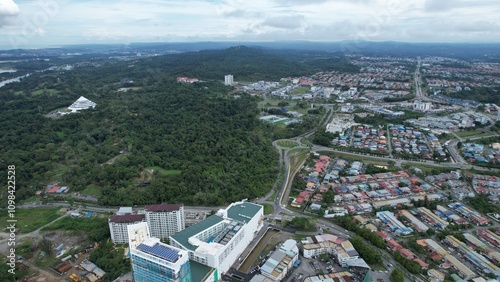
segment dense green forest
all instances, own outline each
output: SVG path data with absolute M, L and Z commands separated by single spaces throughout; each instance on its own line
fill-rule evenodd
M 466 90 L 455 92 L 446 92 L 446 95 L 455 98 L 477 101 L 483 103 L 496 103 L 494 104 L 500 103 L 500 96 L 498 93 L 500 87 L 475 87 L 468 91 L 464 91 Z
M 257 118 L 259 111 L 256 98 L 242 94 L 238 100 L 226 95 L 232 89 L 210 78 L 222 78 L 211 72 L 223 68 L 210 59 L 200 63 L 201 58 L 193 59 L 191 68 L 187 68 L 190 58 L 199 53 L 151 58 L 144 61 L 90 61 L 72 71 L 51 71 L 35 73 L 18 83 L 9 84 L 2 88 L 0 99 L 0 166 L 16 165 L 17 199 L 27 198 L 53 180 L 69 186 L 74 191 L 81 191 L 90 186 L 100 189 L 102 196 L 99 200 L 101 204 L 116 205 L 146 204 L 160 202 L 176 202 L 201 205 L 221 205 L 231 201 L 261 196 L 269 190 L 277 174 L 278 160 L 277 153 L 271 144 L 273 138 L 287 135 L 287 129 L 279 129 L 260 123 Z M 275 73 L 276 64 L 269 64 L 270 55 L 260 55 L 260 50 L 242 48 L 209 52 L 213 58 L 241 55 L 246 61 L 251 72 L 256 71 L 255 77 L 290 75 L 297 71 L 290 64 L 280 72 Z M 97 108 L 55 119 L 46 117 L 47 113 L 58 108 L 67 107 L 81 95 L 97 103 Z M 206 82 L 189 85 L 176 83 L 174 75 L 197 75 Z M 135 81 L 124 86 L 135 86 L 134 92 L 116 92 L 123 77 Z M 288 128 L 295 133 L 306 130 L 302 125 Z M 264 62 L 270 67 L 256 72 Z M 207 69 L 199 69 L 196 64 L 207 64 Z M 227 70 L 223 69 L 220 74 L 225 74 Z
M 278 154 L 271 144 L 272 140 L 301 134 L 314 127 L 318 119 L 305 116 L 303 124 L 290 125 L 286 128 L 267 125 L 258 121 L 258 99 L 244 94 L 237 99 L 227 94 L 233 89 L 221 84 L 224 74 L 232 73 L 236 79 L 275 79 L 295 75 L 304 75 L 319 68 L 348 68 L 357 70 L 339 54 L 316 54 L 312 63 L 306 64 L 310 53 L 274 52 L 240 46 L 228 49 L 159 56 L 129 61 L 86 57 L 71 71 L 56 70 L 35 73 L 18 83 L 9 84 L 1 88 L 0 103 L 0 166 L 16 165 L 17 199 L 27 198 L 54 180 L 71 187 L 73 192 L 92 188 L 100 191 L 100 205 L 137 205 L 161 202 L 173 202 L 202 205 L 221 205 L 236 200 L 259 197 L 269 191 L 278 171 Z M 54 119 L 46 116 L 49 111 L 67 107 L 82 95 L 98 104 L 96 108 Z M 174 80 L 179 75 L 198 77 L 203 82 L 192 84 L 180 84 Z M 59 59 L 39 64 L 39 68 L 64 65 L 64 60 Z M 119 87 L 134 87 L 129 92 L 116 92 Z M 305 61 L 292 62 L 294 57 Z M 76 63 L 72 57 L 69 62 Z
M 224 93 L 224 86 L 215 83 L 204 86 L 179 84 L 173 81 L 163 81 L 157 88 L 146 91 L 96 97 L 98 108 L 56 119 L 48 119 L 37 109 L 70 104 L 74 98 L 60 100 L 49 97 L 24 97 L 8 94 L 3 96 L 1 125 L 1 158 L 7 163 L 16 165 L 19 188 L 34 186 L 38 188 L 49 181 L 58 180 L 76 190 L 81 190 L 92 184 L 102 188 L 102 204 L 120 205 L 153 203 L 163 201 L 214 205 L 248 197 L 257 197 L 268 191 L 276 172 L 277 158 L 270 139 L 256 118 L 258 110 L 254 99 L 246 96 L 236 100 L 217 97 L 217 93 Z M 159 167 L 167 171 L 174 170 L 181 174 L 155 174 L 150 186 L 131 188 L 147 167 Z M 112 164 L 106 164 L 111 159 L 119 155 L 119 151 L 127 151 Z
M 223 80 L 225 74 L 233 74 L 236 81 L 278 80 L 284 77 L 309 75 L 319 71 L 332 71 L 336 70 L 346 72 L 359 72 L 359 68 L 348 61 L 342 53 L 310 52 L 279 50 L 270 50 L 250 48 L 245 46 L 231 47 L 223 52 L 219 50 L 209 50 L 157 57 L 150 58 L 138 64 L 138 66 L 145 66 L 151 69 L 147 71 L 162 69 L 172 75 L 183 75 L 195 77 L 202 79 L 212 79 Z

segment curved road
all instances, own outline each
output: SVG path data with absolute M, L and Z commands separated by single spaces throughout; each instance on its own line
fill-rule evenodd
M 394 159 L 391 155 L 387 156 L 375 156 L 363 155 L 346 151 L 342 151 L 327 147 L 315 145 L 311 146 L 305 146 L 301 143 L 301 139 L 305 137 L 309 137 L 317 131 L 315 129 L 300 136 L 288 139 L 274 141 L 273 144 L 280 154 L 280 171 L 284 171 L 284 178 L 279 188 L 273 190 L 264 197 L 258 200 L 259 203 L 267 203 L 273 205 L 274 209 L 273 213 L 266 217 L 273 218 L 280 214 L 284 214 L 296 217 L 309 217 L 306 215 L 291 211 L 286 209 L 291 185 L 296 174 L 302 166 L 305 160 L 294 168 L 291 168 L 290 157 L 291 159 L 290 150 L 305 149 L 312 151 L 323 151 L 336 152 L 349 155 L 385 161 L 394 160 L 399 167 L 404 163 L 413 164 L 423 164 L 439 167 L 449 167 L 461 169 L 492 170 L 488 168 L 475 166 L 466 163 L 456 151 L 456 143 L 450 142 L 449 147 L 450 154 L 456 162 L 440 163 L 436 163 L 433 161 L 423 160 L 419 161 L 398 159 Z M 330 232 L 344 238 L 348 238 L 354 234 L 335 224 L 328 220 L 322 219 L 318 219 L 317 229 L 321 232 L 326 228 Z M 386 267 L 390 262 L 390 264 L 404 270 L 385 250 L 380 250 L 383 258 L 383 263 Z M 328 105 L 330 110 L 327 119 L 326 116 L 322 119 L 321 126 L 325 125 L 330 121 L 334 111 L 330 104 Z M 293 148 L 283 147 L 279 145 L 281 141 L 289 141 L 296 142 L 297 146 Z M 405 281 L 421 280 L 405 271 Z M 417 82 L 417 92 L 421 98 L 426 98 L 420 90 L 420 86 Z M 276 196 L 271 202 L 267 200 L 275 191 L 277 191 Z M 419 73 L 419 68 L 416 72 Z

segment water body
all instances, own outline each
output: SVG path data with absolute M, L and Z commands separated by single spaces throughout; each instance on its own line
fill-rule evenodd
M 28 74 L 16 77 L 11 79 L 5 80 L 0 82 L 0 88 L 6 85 L 7 84 L 15 82 L 20 82 L 21 80 L 22 79 L 31 75 L 33 73 L 28 73 Z M 55 70 L 58 67 L 51 67 L 46 69 L 37 71 L 35 72 L 42 72 Z M 17 70 L 16 71 L 17 73 Z
M 0 69 L 0 74 L 5 73 L 14 73 L 18 71 L 14 69 L 13 69 Z
M 6 85 L 7 84 L 15 82 L 20 82 L 22 78 L 28 77 L 31 74 L 28 74 L 14 78 L 6 80 L 0 82 L 0 88 Z

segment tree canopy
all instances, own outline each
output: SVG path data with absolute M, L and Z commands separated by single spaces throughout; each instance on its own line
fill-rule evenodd
M 181 61 L 167 66 L 157 62 L 176 60 L 170 58 L 135 62 L 105 61 L 100 60 L 69 72 L 53 71 L 35 73 L 20 82 L 6 85 L 0 98 L 0 166 L 16 164 L 17 198 L 27 198 L 53 180 L 71 187 L 71 191 L 81 191 L 90 186 L 99 188 L 102 195 L 99 203 L 109 205 L 150 204 L 160 202 L 174 202 L 203 205 L 220 205 L 237 200 L 259 197 L 269 191 L 277 174 L 278 156 L 271 143 L 273 138 L 290 134 L 276 130 L 256 119 L 259 112 L 256 98 L 242 94 L 238 100 L 226 95 L 231 89 L 217 81 L 208 81 L 192 84 L 178 84 L 172 74 L 183 73 Z M 50 111 L 68 106 L 82 95 L 98 104 L 96 108 L 54 119 L 44 116 Z M 123 78 L 130 78 L 130 85 L 136 89 L 127 92 L 117 92 Z M 301 132 L 304 127 L 296 124 L 285 130 Z M 205 70 L 200 75 L 211 77 Z M 271 71 L 261 70 L 265 75 Z

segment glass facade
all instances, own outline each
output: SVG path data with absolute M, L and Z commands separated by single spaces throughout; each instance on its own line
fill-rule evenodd
M 187 261 L 181 266 L 179 271 L 177 272 L 173 269 L 167 267 L 156 263 L 136 255 L 132 255 L 132 262 L 134 278 L 135 282 L 174 282 L 192 282 L 190 266 L 189 261 Z

